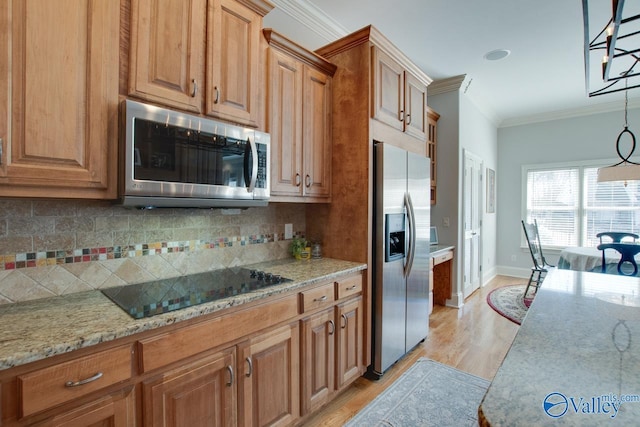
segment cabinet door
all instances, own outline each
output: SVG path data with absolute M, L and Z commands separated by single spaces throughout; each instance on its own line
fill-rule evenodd
M 405 72 L 405 132 L 410 135 L 424 141 L 426 140 L 426 115 L 427 87 L 409 72 Z
M 337 388 L 339 389 L 348 384 L 362 374 L 363 362 L 363 308 L 362 297 L 360 296 L 336 306 L 336 317 L 339 323 L 337 330 Z
M 302 196 L 302 91 L 303 79 L 302 64 L 286 55 L 270 48 L 269 59 L 269 130 L 271 137 L 271 196 Z
M 334 306 L 329 309 L 306 318 L 301 321 L 302 328 L 301 333 L 301 363 L 302 415 L 312 412 L 327 402 L 334 391 L 335 367 L 335 337 Z
M 328 197 L 331 195 L 331 147 L 332 143 L 331 108 L 331 78 L 325 74 L 309 67 L 304 67 L 303 134 L 304 145 L 303 150 L 304 159 L 303 174 L 304 196 Z
M 388 55 L 376 47 L 372 47 L 373 75 L 375 85 L 373 94 L 374 98 L 372 115 L 376 119 L 400 131 L 404 131 L 404 93 L 405 89 L 404 78 L 404 70 L 402 66 L 395 61 Z
M 202 112 L 202 95 L 204 88 L 204 57 L 206 0 L 133 0 L 131 8 L 131 49 L 129 94 L 135 96 L 179 108 L 196 112 Z
M 106 396 L 67 412 L 56 415 L 45 421 L 34 425 L 38 427 L 75 427 L 98 426 L 127 427 L 135 425 L 135 401 L 133 387 L 129 387 L 128 389 L 119 391 Z
M 119 2 L 104 0 L 5 0 L 0 3 L 0 137 L 3 146 L 0 155 L 0 196 L 20 196 L 111 199 L 116 197 L 116 178 L 119 39 Z
M 230 426 L 236 425 L 236 379 L 237 375 L 234 368 L 236 355 L 234 347 L 204 358 L 189 365 L 163 374 L 143 383 L 144 426 L 154 426 L 175 427 L 179 426 L 190 427 Z
M 299 416 L 300 405 L 299 394 L 299 333 L 298 322 L 281 327 L 272 332 L 261 335 L 239 345 L 238 366 L 240 370 L 238 374 L 240 382 L 239 403 L 239 425 L 244 426 L 283 426 L 292 424 Z
M 212 0 L 209 8 L 207 34 L 207 81 L 206 114 L 223 119 L 255 127 L 258 123 L 257 112 L 260 54 L 259 48 L 261 33 L 262 19 L 260 15 L 234 0 Z

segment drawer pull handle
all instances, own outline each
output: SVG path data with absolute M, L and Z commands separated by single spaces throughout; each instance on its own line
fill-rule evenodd
M 214 89 L 215 93 L 215 97 L 213 103 L 218 105 L 220 92 L 217 86 L 215 86 Z
M 296 173 L 295 185 L 298 187 L 301 185 L 301 177 L 299 173 Z
M 66 387 L 74 387 L 83 385 L 97 380 L 103 376 L 103 372 L 99 372 L 94 375 L 88 378 L 82 380 L 76 381 L 67 381 L 65 384 Z
M 352 285 L 354 286 L 351 286 L 345 289 L 348 291 L 353 290 L 357 288 L 357 285 Z
M 348 319 L 345 314 L 342 314 L 341 317 L 344 321 L 344 325 L 341 326 L 342 329 L 345 329 L 347 327 Z
M 229 381 L 226 385 L 230 387 L 233 385 L 234 379 L 234 373 L 233 369 L 231 365 L 229 365 L 228 364 L 227 369 L 229 373 L 229 377 L 230 377 Z
M 198 88 L 197 81 L 194 79 L 192 79 L 192 90 L 191 97 L 195 98 L 197 94 Z
M 244 375 L 247 377 L 251 377 L 253 370 L 253 366 L 252 362 L 251 357 L 247 357 L 246 360 L 246 361 L 248 364 L 249 369 L 247 373 Z
M 325 295 L 323 295 L 323 296 L 319 298 L 316 298 L 312 301 L 317 302 L 323 302 L 327 300 L 327 296 Z
M 329 331 L 329 335 L 333 335 L 335 332 L 335 324 L 333 320 L 329 320 L 329 323 L 331 327 L 331 330 Z

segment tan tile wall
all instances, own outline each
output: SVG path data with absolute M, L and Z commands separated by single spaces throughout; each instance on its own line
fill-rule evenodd
M 267 207 L 242 210 L 203 209 L 172 209 L 136 210 L 96 201 L 41 201 L 0 199 L 0 303 L 7 303 L 127 284 L 232 266 L 288 257 L 288 241 L 284 241 L 284 224 L 293 223 L 294 234 L 305 234 L 305 206 L 296 204 L 271 204 Z

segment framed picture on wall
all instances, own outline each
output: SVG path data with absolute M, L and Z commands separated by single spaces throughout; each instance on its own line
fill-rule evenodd
M 487 193 L 486 200 L 486 213 L 495 213 L 495 194 L 496 190 L 495 175 L 495 171 L 487 167 L 486 172 L 486 195 Z

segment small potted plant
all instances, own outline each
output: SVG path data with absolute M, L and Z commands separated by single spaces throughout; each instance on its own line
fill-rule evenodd
M 307 241 L 304 237 L 294 237 L 290 245 L 290 250 L 292 255 L 297 259 L 308 259 L 310 255 L 310 248 Z

